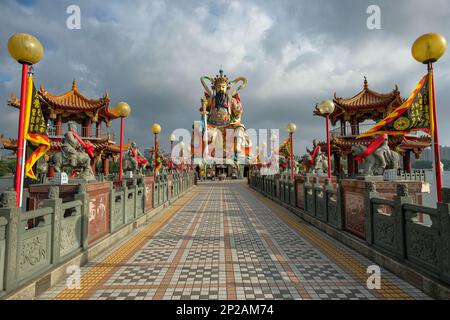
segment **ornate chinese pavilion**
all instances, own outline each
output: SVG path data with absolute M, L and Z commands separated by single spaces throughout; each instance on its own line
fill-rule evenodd
M 95 157 L 92 164 L 95 171 L 97 161 L 102 160 L 102 173 L 106 175 L 109 174 L 109 162 L 110 158 L 116 159 L 120 151 L 119 145 L 115 143 L 115 139 L 114 134 L 102 132 L 103 126 L 110 127 L 112 121 L 118 117 L 110 111 L 109 107 L 110 99 L 106 92 L 103 97 L 96 99 L 91 99 L 79 92 L 76 80 L 74 80 L 70 91 L 60 95 L 57 95 L 47 92 L 42 85 L 38 92 L 44 117 L 47 119 L 48 127 L 48 133 L 51 140 L 51 145 L 50 154 L 60 151 L 62 146 L 63 132 L 63 124 L 71 121 L 75 121 L 81 129 L 78 133 L 83 139 L 90 142 L 94 147 L 94 153 Z M 2 139 L 3 148 L 16 151 L 17 147 L 17 143 L 16 139 Z M 19 108 L 20 100 L 13 95 L 8 100 L 8 105 L 12 107 Z M 52 174 L 51 167 L 48 173 Z M 128 148 L 127 144 L 124 149 Z
M 364 83 L 362 91 L 350 98 L 346 98 L 338 97 L 335 92 L 333 100 L 335 107 L 334 112 L 329 116 L 331 124 L 338 127 L 331 131 L 331 149 L 334 159 L 334 170 L 335 174 L 342 174 L 341 158 L 347 158 L 347 175 L 358 174 L 358 164 L 351 152 L 351 148 L 354 144 L 368 146 L 374 137 L 369 137 L 356 139 L 356 136 L 370 128 L 374 124 L 364 124 L 365 121 L 370 120 L 377 122 L 381 120 L 402 104 L 404 100 L 401 96 L 397 86 L 389 93 L 380 93 L 370 89 L 366 78 L 364 78 Z M 405 171 L 412 172 L 411 159 L 411 152 L 418 158 L 423 150 L 431 145 L 431 138 L 428 136 L 406 135 L 404 136 L 389 136 L 389 144 L 390 148 L 399 152 L 403 158 L 403 167 Z M 321 143 L 322 150 L 326 153 L 326 143 Z M 313 115 L 322 116 L 316 109 Z

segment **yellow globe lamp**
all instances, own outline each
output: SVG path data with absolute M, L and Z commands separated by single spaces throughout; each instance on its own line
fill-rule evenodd
M 327 99 L 320 102 L 317 108 L 322 115 L 330 115 L 335 109 L 335 105 L 333 101 Z
M 11 56 L 17 61 L 22 64 L 32 65 L 38 63 L 42 58 L 44 53 L 44 49 L 42 45 L 37 38 L 32 35 L 28 34 L 21 33 L 17 33 L 10 37 L 8 41 L 8 50 Z
M 447 42 L 445 38 L 441 34 L 437 33 L 427 33 L 417 38 L 412 47 L 411 51 L 414 58 L 417 61 L 425 64 L 429 63 L 433 63 L 440 59 L 445 52 L 447 47 Z
M 159 124 L 155 123 L 154 123 L 151 128 L 151 132 L 154 134 L 159 134 L 161 131 L 161 126 Z
M 287 131 L 290 133 L 295 133 L 297 129 L 296 124 L 292 123 L 288 123 L 287 127 Z
M 113 110 L 112 109 L 113 113 L 122 118 L 124 118 L 128 116 L 131 112 L 131 107 L 125 102 L 118 102 L 115 106 Z

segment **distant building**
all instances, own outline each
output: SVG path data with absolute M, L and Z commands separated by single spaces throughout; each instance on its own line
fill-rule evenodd
M 424 149 L 419 160 L 422 161 L 433 161 L 433 155 L 431 147 L 426 149 Z M 450 160 L 450 147 L 446 146 L 441 146 L 440 149 L 441 156 L 441 160 Z M 416 161 L 417 161 L 417 159 L 413 159 Z

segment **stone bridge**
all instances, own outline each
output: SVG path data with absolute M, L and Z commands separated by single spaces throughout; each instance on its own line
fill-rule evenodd
M 379 289 L 368 288 L 367 281 L 371 274 L 367 272 L 369 266 L 378 264 L 342 242 L 306 222 L 291 211 L 257 192 L 241 181 L 200 183 L 170 206 L 150 217 L 147 224 L 142 226 L 107 248 L 81 267 L 81 277 L 78 289 L 67 287 L 71 280 L 63 277 L 49 288 L 36 293 L 36 299 L 97 299 L 101 300 L 158 299 L 429 299 L 429 295 L 409 283 L 403 273 L 403 278 L 384 268 L 380 268 L 381 281 Z M 370 247 L 355 237 L 350 236 L 370 251 Z

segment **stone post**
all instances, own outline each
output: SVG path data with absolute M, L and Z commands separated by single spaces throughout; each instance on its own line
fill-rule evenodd
M 17 267 L 18 259 L 17 255 L 18 251 L 18 245 L 19 229 L 21 209 L 16 207 L 15 201 L 16 197 L 16 191 L 8 191 L 1 194 L 0 205 L 0 218 L 7 221 L 7 226 L 5 232 L 5 253 L 4 258 L 5 262 L 5 266 L 3 283 L 0 283 L 0 288 L 2 287 L 7 291 L 11 291 L 17 287 Z
M 82 219 L 81 226 L 82 224 L 82 244 L 83 250 L 87 250 L 88 248 L 88 237 L 89 215 L 89 196 L 87 192 L 87 187 L 86 183 L 82 183 L 80 184 L 79 185 L 78 192 L 74 197 L 75 200 L 79 200 L 82 201 L 81 211 Z
M 60 249 L 61 221 L 63 217 L 62 206 L 62 200 L 59 196 L 59 186 L 49 186 L 49 199 L 44 200 L 44 207 L 50 207 L 53 211 L 51 224 L 52 226 L 52 248 L 51 246 L 52 258 L 51 263 L 55 265 L 59 263 L 60 259 Z
M 366 182 L 365 185 L 364 203 L 365 221 L 365 227 L 364 225 L 365 233 L 365 241 L 372 245 L 374 243 L 373 234 L 373 212 L 371 202 L 371 198 L 379 197 L 379 194 L 377 193 L 376 186 L 375 182 Z
M 414 203 L 408 192 L 408 188 L 407 184 L 400 184 L 402 183 L 396 185 L 397 193 L 394 197 L 394 206 L 392 215 L 394 219 L 394 223 L 395 229 L 394 233 L 396 236 L 396 255 L 400 260 L 404 260 L 406 256 L 405 240 L 405 232 L 404 228 L 405 224 L 405 216 L 403 210 L 403 204 L 410 203 Z

